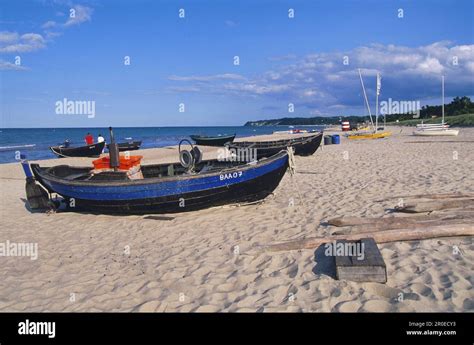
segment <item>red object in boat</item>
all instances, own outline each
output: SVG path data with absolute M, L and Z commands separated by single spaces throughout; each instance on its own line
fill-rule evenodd
M 144 156 L 120 156 L 120 163 L 119 170 L 128 170 L 133 167 L 139 165 L 140 165 L 142 157 Z M 93 161 L 94 168 L 97 169 L 110 169 L 110 160 L 109 156 L 105 156 L 100 158 Z

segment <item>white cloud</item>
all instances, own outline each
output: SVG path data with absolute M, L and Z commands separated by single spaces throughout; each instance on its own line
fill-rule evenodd
M 169 87 L 168 89 L 169 91 L 183 93 L 200 92 L 201 90 L 200 88 L 193 86 L 185 87 L 187 86 L 182 87 L 177 86 L 173 87 Z
M 54 21 L 48 21 L 44 23 L 41 27 L 44 29 L 46 29 L 51 28 L 56 26 L 56 22 Z
M 0 53 L 18 53 L 35 51 L 46 47 L 46 42 L 42 35 L 34 33 L 27 33 L 20 36 L 18 33 L 8 32 L 3 32 L 0 36 Z
M 237 74 L 232 74 L 228 73 L 226 74 L 207 75 L 203 76 L 179 76 L 173 75 L 168 77 L 169 80 L 178 81 L 195 81 L 204 82 L 216 80 L 243 80 L 246 78 L 242 76 Z
M 286 55 L 270 57 L 267 59 L 270 61 L 284 61 L 293 60 L 297 58 L 298 57 L 294 54 L 286 54 Z
M 355 48 L 349 51 L 316 53 L 297 58 L 289 64 L 287 62 L 249 78 L 239 75 L 224 81 L 222 77 L 210 76 L 170 77 L 172 81 L 187 82 L 185 87 L 192 87 L 197 83 L 204 81 L 209 83 L 199 85 L 201 92 L 215 94 L 228 94 L 232 96 L 252 97 L 261 97 L 271 101 L 294 102 L 306 108 L 309 112 L 322 109 L 337 110 L 349 106 L 360 106 L 362 102 L 357 68 L 361 68 L 368 93 L 373 102 L 376 73 L 380 72 L 383 76 L 382 87 L 382 96 L 410 100 L 422 100 L 431 97 L 438 97 L 439 93 L 441 75 L 445 74 L 451 90 L 460 95 L 472 95 L 474 88 L 474 45 L 456 45 L 448 41 L 440 41 L 425 46 L 413 47 L 374 44 Z M 344 64 L 344 57 L 348 57 L 350 64 Z
M 9 70 L 20 71 L 27 70 L 27 68 L 13 63 L 1 60 L 0 61 L 0 70 Z
M 226 20 L 225 22 L 226 26 L 230 27 L 234 27 L 238 25 L 235 21 L 230 20 Z
M 66 27 L 80 24 L 89 21 L 91 21 L 91 16 L 93 11 L 92 8 L 80 5 L 74 5 L 69 12 L 69 14 L 68 19 L 64 25 Z
M 53 28 L 57 29 L 77 25 L 91 20 L 91 16 L 93 11 L 91 8 L 81 5 L 75 5 L 70 8 L 74 11 L 69 12 L 69 19 L 63 24 L 59 24 L 56 22 L 51 20 L 47 21 L 41 26 L 44 30 L 44 34 L 34 33 L 26 33 L 21 35 L 17 32 L 0 31 L 0 53 L 23 53 L 36 51 L 45 48 L 49 40 L 62 35 L 62 32 L 56 30 L 54 31 L 48 30 Z
M 47 39 L 52 39 L 58 37 L 62 35 L 62 33 L 60 32 L 45 31 L 45 35 Z
M 19 37 L 18 33 L 14 32 L 2 31 L 4 32 L 0 32 L 0 43 L 9 43 L 17 41 L 19 38 Z

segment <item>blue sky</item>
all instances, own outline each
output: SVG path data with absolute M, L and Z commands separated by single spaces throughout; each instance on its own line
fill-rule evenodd
M 1 127 L 62 127 L 240 125 L 250 120 L 288 116 L 346 115 L 365 113 L 357 69 L 362 68 L 371 103 L 374 108 L 375 73 L 382 73 L 382 92 L 380 100 L 419 101 L 423 104 L 440 104 L 440 75 L 446 75 L 446 97 L 474 94 L 474 43 L 473 20 L 474 6 L 472 1 L 216 1 L 124 1 L 1 0 L 0 25 Z M 95 101 L 96 112 L 93 118 L 81 114 L 67 115 L 56 113 L 56 102 L 65 99 L 76 101 Z M 288 103 L 294 104 L 294 113 L 288 113 Z M 185 18 L 179 18 L 179 9 L 185 9 Z M 130 65 L 123 64 L 126 56 L 130 56 Z M 239 56 L 240 64 L 234 65 L 234 56 Z M 289 9 L 294 9 L 294 18 L 289 18 Z M 184 104 L 184 112 L 179 111 L 180 103 Z

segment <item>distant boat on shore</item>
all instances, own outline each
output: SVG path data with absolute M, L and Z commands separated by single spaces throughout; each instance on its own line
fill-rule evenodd
M 416 129 L 413 133 L 413 135 L 418 136 L 457 136 L 460 130 L 450 129 L 448 124 L 444 122 L 444 76 L 442 76 L 442 118 L 441 123 L 437 124 L 418 124 Z
M 295 155 L 308 156 L 314 154 L 320 146 L 322 139 L 324 133 L 321 132 L 315 135 L 301 137 L 297 138 L 285 139 L 273 141 L 243 141 L 235 142 L 227 146 L 230 149 L 252 149 L 256 150 L 257 159 L 271 156 L 282 150 L 284 150 L 288 147 L 293 147 Z
M 139 150 L 141 146 L 142 142 L 143 141 L 129 141 L 131 142 L 126 142 L 118 143 L 118 147 L 120 152 L 128 151 Z M 106 144 L 107 148 L 109 148 L 109 144 Z
M 105 142 L 102 142 L 89 145 L 77 147 L 72 147 L 67 145 L 63 145 L 55 146 L 50 147 L 50 150 L 60 158 L 63 157 L 98 157 L 102 153 L 105 146 Z
M 237 134 L 232 134 L 234 135 L 226 135 L 210 136 L 192 135 L 190 136 L 193 141 L 198 145 L 209 146 L 224 146 L 224 144 L 228 143 L 232 143 L 236 135 Z
M 378 96 L 380 95 L 381 87 L 381 75 L 377 72 L 376 85 L 376 101 L 375 124 L 373 123 L 371 111 L 368 100 L 365 88 L 360 69 L 358 71 L 359 73 L 360 81 L 363 92 L 365 102 L 367 109 L 369 113 L 370 121 L 373 129 L 370 131 L 354 132 L 347 134 L 348 139 L 354 140 L 375 139 L 380 139 L 388 137 L 392 134 L 390 131 L 385 131 L 385 119 L 383 129 L 379 133 L 378 122 Z

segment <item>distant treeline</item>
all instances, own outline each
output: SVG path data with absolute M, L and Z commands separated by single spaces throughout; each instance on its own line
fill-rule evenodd
M 445 105 L 445 116 L 453 116 L 466 114 L 470 114 L 474 113 L 474 104 L 467 95 L 462 97 L 455 97 L 451 103 Z M 433 106 L 425 105 L 427 106 L 422 106 L 419 112 L 420 116 L 419 118 L 422 119 L 430 118 L 434 116 L 440 117 L 442 114 L 442 105 Z M 413 119 L 413 114 L 393 114 L 386 116 L 387 122 L 394 122 L 397 120 L 401 121 Z
M 341 119 L 353 123 L 360 123 L 369 121 L 369 116 L 344 116 L 339 116 L 325 117 L 321 116 L 305 118 L 306 117 L 287 117 L 278 119 L 274 119 L 254 121 L 248 121 L 244 126 L 270 126 L 281 125 L 285 126 L 294 125 L 331 125 L 338 124 Z M 467 95 L 462 97 L 455 97 L 451 103 L 445 105 L 445 116 L 454 116 L 464 114 L 470 114 L 474 113 L 474 104 Z M 442 112 L 442 105 L 432 106 L 427 105 L 420 108 L 419 114 L 421 119 L 431 118 L 433 116 L 441 116 Z M 392 114 L 386 116 L 386 121 L 391 122 L 407 120 L 413 119 L 413 114 Z
M 359 122 L 363 122 L 366 117 L 356 116 L 346 116 L 342 117 L 338 116 L 328 117 L 323 117 L 320 116 L 316 117 L 309 117 L 311 118 L 298 117 L 275 119 L 252 121 L 245 123 L 245 126 L 272 126 L 281 125 L 285 126 L 294 125 L 302 125 L 300 126 L 309 125 L 327 125 L 338 124 L 341 118 L 355 123 Z

